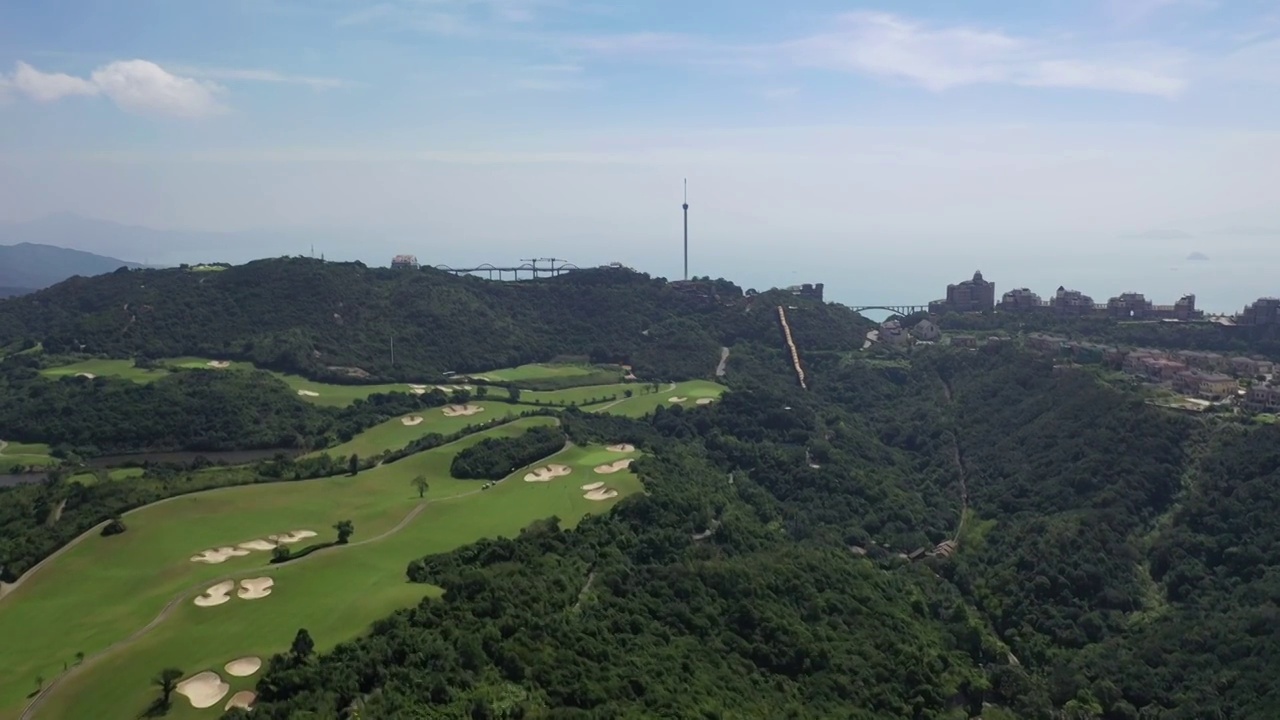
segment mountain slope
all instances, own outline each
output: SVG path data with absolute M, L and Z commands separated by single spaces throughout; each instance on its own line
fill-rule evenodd
M 715 367 L 721 345 L 743 336 L 774 344 L 780 340 L 772 313 L 750 309 L 772 302 L 766 294 L 750 301 L 739 288 L 726 284 L 715 298 L 683 292 L 669 283 L 620 268 L 587 269 L 548 279 L 515 283 L 459 277 L 437 270 L 403 271 L 302 258 L 261 260 L 217 272 L 195 272 L 178 269 L 130 271 L 73 280 L 28 297 L 0 303 L 0 344 L 22 339 L 41 340 L 48 352 L 82 351 L 121 357 L 171 357 L 190 354 L 249 360 L 266 367 L 321 377 L 346 377 L 341 368 L 359 367 L 376 379 L 428 378 L 447 371 L 473 372 L 572 355 L 599 361 L 630 363 L 644 377 L 668 379 L 708 376 Z M 809 303 L 837 338 L 860 339 L 866 320 L 840 307 Z
M 15 245 L 0 245 L 0 296 L 4 296 L 6 288 L 15 290 L 14 294 L 50 286 L 74 276 L 92 276 L 110 272 L 123 267 L 137 268 L 141 265 L 87 252 L 48 245 L 28 243 L 20 243 Z

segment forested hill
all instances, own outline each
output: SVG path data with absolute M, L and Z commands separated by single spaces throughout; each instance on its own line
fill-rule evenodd
M 515 283 L 456 276 L 429 268 L 416 271 L 370 268 L 358 263 L 334 263 L 305 258 L 283 258 L 258 261 L 214 273 L 181 269 L 121 271 L 93 278 L 75 278 L 33 295 L 0 302 L 0 344 L 41 341 L 48 352 L 74 351 L 128 358 L 196 355 L 249 360 L 261 366 L 319 377 L 345 377 L 344 368 L 359 368 L 374 379 L 428 378 L 445 371 L 473 372 L 566 356 L 589 356 L 592 361 L 631 363 L 641 377 L 674 380 L 708 375 L 714 368 L 720 345 L 753 338 L 774 346 L 779 339 L 768 293 L 750 300 L 733 284 L 718 280 L 716 298 L 680 291 L 665 281 L 619 268 L 583 270 L 553 278 Z M 865 320 L 838 306 L 811 304 L 838 338 L 860 339 Z
M 653 454 L 636 463 L 647 492 L 566 533 L 553 520 L 531 527 L 519 537 L 424 557 L 405 568 L 410 581 L 441 585 L 446 594 L 377 624 L 372 633 L 319 658 L 282 654 L 273 658 L 259 685 L 255 718 L 378 717 L 585 719 L 618 717 L 1118 720 L 1276 717 L 1280 652 L 1276 643 L 1280 428 L 1207 421 L 1161 410 L 1083 370 L 1055 372 L 1052 363 L 1004 346 L 978 353 L 931 348 L 896 366 L 820 357 L 809 393 L 766 383 L 765 371 L 786 376 L 785 359 L 749 357 L 733 377 L 760 380 L 709 408 L 663 410 L 641 422 L 568 412 L 564 428 L 577 444 L 627 437 Z

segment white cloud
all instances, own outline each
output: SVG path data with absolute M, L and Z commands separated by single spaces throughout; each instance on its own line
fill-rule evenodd
M 98 94 L 99 90 L 91 81 L 61 73 L 44 73 L 23 62 L 18 62 L 10 80 L 11 85 L 21 93 L 39 102 L 51 102 L 69 96 L 85 96 Z
M 351 82 L 338 78 L 287 74 L 265 69 L 247 69 L 185 66 L 173 66 L 173 72 L 196 78 L 225 81 L 239 81 L 302 85 L 317 90 L 333 89 L 350 86 Z
M 903 80 L 937 91 L 974 84 L 997 84 L 1103 90 L 1170 97 L 1180 94 L 1187 82 L 1168 70 L 1173 63 L 1164 57 L 1111 57 L 1105 49 L 1091 48 L 1086 59 L 1044 40 L 1012 36 L 1005 33 L 962 26 L 932 28 L 892 14 L 859 12 L 842 16 L 835 30 L 784 43 L 779 48 L 783 56 L 799 66 L 857 73 Z
M 122 109 L 135 114 L 193 118 L 215 114 L 224 110 L 215 97 L 220 88 L 214 84 L 173 74 L 156 64 L 145 60 L 128 60 L 109 63 L 94 70 L 88 79 L 65 74 L 42 72 L 20 61 L 6 83 L 20 94 L 38 102 L 51 102 L 70 96 L 105 96 Z

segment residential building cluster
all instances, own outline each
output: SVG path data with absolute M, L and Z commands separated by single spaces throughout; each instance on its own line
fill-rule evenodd
M 1051 311 L 1061 316 L 1109 318 L 1119 320 L 1167 320 L 1190 321 L 1204 320 L 1206 314 L 1197 308 L 1195 294 L 1184 295 L 1171 305 L 1155 304 L 1141 293 L 1127 291 L 1100 304 L 1084 293 L 1060 286 L 1052 297 L 1046 299 L 1027 288 L 1016 288 L 1003 293 L 997 303 L 994 283 L 985 279 L 979 271 L 972 278 L 947 286 L 946 297 L 929 303 L 929 314 L 985 312 L 996 309 L 1005 312 Z M 1236 325 L 1280 325 L 1280 298 L 1260 298 L 1236 316 Z
M 1273 384 L 1276 370 L 1273 362 L 1263 359 L 1192 350 L 1125 349 L 1093 343 L 1072 341 L 1064 337 L 1035 333 L 1027 337 L 1027 347 L 1043 353 L 1069 356 L 1076 362 L 1084 364 L 1105 364 L 1148 382 L 1166 384 L 1177 392 L 1210 401 L 1238 400 L 1241 407 L 1253 412 L 1280 412 L 1280 384 Z

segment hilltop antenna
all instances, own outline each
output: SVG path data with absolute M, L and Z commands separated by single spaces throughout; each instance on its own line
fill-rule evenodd
M 684 180 L 684 201 L 682 206 L 683 210 L 684 230 L 684 278 L 687 282 L 689 276 L 688 273 L 688 213 L 689 205 L 687 201 L 687 177 Z

